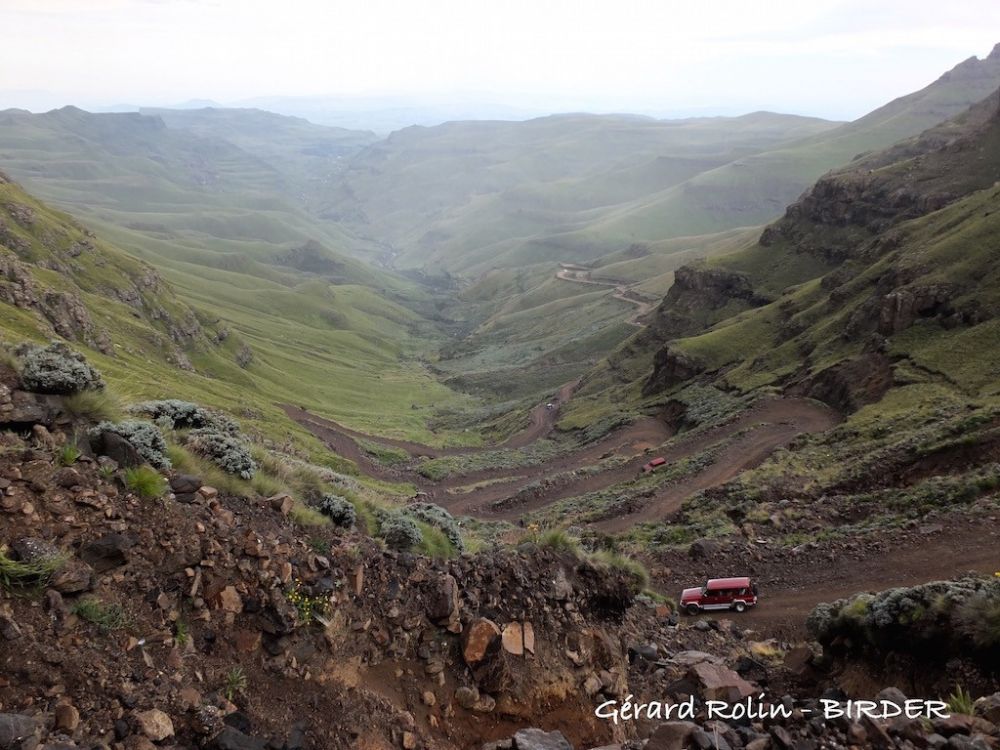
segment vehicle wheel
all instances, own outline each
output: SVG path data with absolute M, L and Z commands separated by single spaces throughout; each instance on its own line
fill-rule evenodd
M 692 615 L 697 615 L 699 611 L 699 607 L 695 604 L 690 604 L 686 606 L 686 610 L 687 614 Z
M 743 601 L 739 601 L 735 603 L 734 608 L 736 612 L 741 613 L 746 610 L 746 605 Z

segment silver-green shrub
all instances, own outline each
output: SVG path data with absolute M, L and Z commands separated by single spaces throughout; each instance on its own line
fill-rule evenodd
M 381 520 L 379 534 L 390 548 L 402 551 L 407 551 L 421 544 L 423 540 L 423 536 L 419 528 L 413 519 L 399 512 L 387 513 Z
M 344 528 L 350 528 L 355 525 L 357 516 L 355 506 L 344 498 L 340 496 L 332 494 L 324 494 L 317 507 L 322 514 L 326 516 L 332 521 L 334 525 Z
M 190 402 L 174 399 L 141 402 L 130 407 L 131 412 L 147 416 L 158 423 L 163 419 L 169 419 L 173 429 L 182 428 L 202 429 L 209 428 L 221 433 L 236 436 L 239 432 L 239 425 L 230 417 Z
M 91 435 L 96 436 L 104 432 L 113 432 L 129 442 L 146 462 L 159 469 L 168 469 L 171 465 L 170 461 L 166 454 L 166 444 L 158 426 L 146 420 L 130 419 L 119 422 L 103 421 L 91 430 Z
M 257 465 L 252 456 L 248 445 L 241 440 L 231 435 L 221 433 L 209 428 L 192 430 L 188 435 L 186 445 L 196 453 L 210 460 L 225 472 L 239 476 L 244 479 L 252 479 L 257 469 Z
M 88 363 L 83 355 L 61 342 L 53 342 L 44 347 L 34 344 L 23 344 L 14 351 L 19 360 L 21 381 L 28 391 L 50 394 L 69 395 L 82 391 L 103 389 L 105 385 L 100 372 Z

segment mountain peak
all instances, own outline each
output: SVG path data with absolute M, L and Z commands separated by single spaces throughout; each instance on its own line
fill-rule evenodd
M 989 60 L 1000 60 L 1000 43 L 997 43 L 990 54 L 986 59 Z

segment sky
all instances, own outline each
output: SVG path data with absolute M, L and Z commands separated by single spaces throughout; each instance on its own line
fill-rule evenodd
M 226 104 L 262 97 L 362 96 L 389 95 L 415 100 L 487 101 L 532 111 L 595 111 L 730 114 L 764 109 L 850 120 L 900 95 L 919 89 L 965 58 L 986 56 L 1000 39 L 1000 3 L 996 0 L 794 0 L 683 2 L 663 0 L 265 0 L 0 0 L 0 109 L 16 106 L 39 110 L 70 104 L 94 109 L 119 104 L 168 105 L 198 98 Z

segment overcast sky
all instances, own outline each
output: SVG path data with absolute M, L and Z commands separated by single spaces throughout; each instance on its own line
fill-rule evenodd
M 354 94 L 469 95 L 517 106 L 555 110 L 674 112 L 697 111 L 725 113 L 765 109 L 850 119 L 904 93 L 920 88 L 966 57 L 987 55 L 1000 37 L 1000 2 L 993 0 L 794 0 L 679 2 L 675 0 L 175 0 L 0 0 L 0 106 L 43 108 L 69 103 L 90 107 L 120 103 L 167 104 L 197 98 L 229 103 L 252 97 Z

